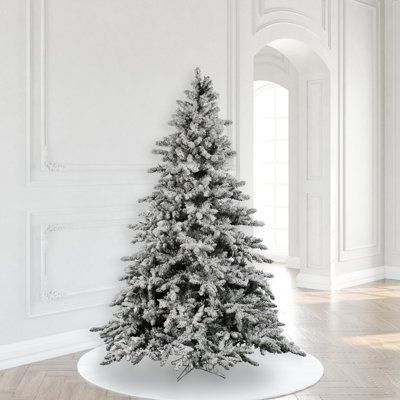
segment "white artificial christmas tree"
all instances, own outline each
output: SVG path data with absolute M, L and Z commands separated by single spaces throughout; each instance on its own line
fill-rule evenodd
M 127 283 L 111 304 L 117 308 L 112 320 L 103 326 L 91 329 L 99 332 L 106 345 L 107 352 L 103 365 L 124 359 L 136 364 L 146 356 L 164 365 L 169 359 L 182 377 L 195 368 L 218 374 L 221 368 L 228 369 L 241 362 L 257 365 L 250 356 L 258 348 L 262 354 L 289 352 L 305 356 L 303 352 L 283 335 L 282 324 L 277 317 L 277 310 L 268 282 L 272 275 L 255 268 L 254 263 L 270 263 L 271 261 L 256 251 L 266 249 L 261 240 L 241 231 L 239 226 L 260 226 L 264 224 L 253 219 L 254 210 L 241 203 L 249 198 L 239 188 L 245 184 L 230 174 L 226 161 L 235 155 L 223 129 L 231 123 L 218 117 L 217 95 L 214 91 L 209 77 L 202 78 L 198 68 L 191 89 L 186 91 L 186 100 L 178 101 L 178 108 L 171 122 L 175 132 L 157 143 L 156 153 L 162 155 L 162 163 L 149 171 L 160 174 L 160 179 L 152 194 L 141 200 L 147 204 L 142 221 L 129 227 L 136 232 L 132 243 L 140 243 L 140 250 L 131 256 L 122 258 L 130 263 L 122 279 Z

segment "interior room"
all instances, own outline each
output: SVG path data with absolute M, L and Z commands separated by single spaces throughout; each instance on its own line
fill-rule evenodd
M 0 400 L 114 400 L 146 398 L 156 400 L 283 400 L 400 399 L 400 100 L 400 0 L 0 0 L 0 158 Z

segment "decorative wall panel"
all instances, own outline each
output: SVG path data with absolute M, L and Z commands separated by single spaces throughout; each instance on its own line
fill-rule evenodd
M 391 79 L 390 85 L 392 90 L 391 103 L 391 131 L 393 143 L 392 150 L 393 168 L 392 173 L 393 179 L 392 181 L 394 193 L 393 205 L 395 209 L 394 211 L 395 219 L 387 222 L 394 225 L 393 230 L 394 247 L 393 251 L 400 256 L 400 156 L 400 141 L 398 137 L 400 130 L 400 102 L 399 98 L 400 90 L 400 0 L 394 0 L 392 3 L 392 14 L 387 16 L 391 18 L 391 36 L 387 39 L 391 41 L 391 56 L 390 75 L 388 73 L 388 79 Z
M 307 264 L 307 268 L 319 268 L 323 267 L 323 208 L 322 206 L 323 202 L 320 195 L 307 194 Z
M 379 253 L 380 243 L 380 175 L 381 171 L 380 160 L 380 18 L 379 3 L 375 1 L 347 0 L 342 3 L 342 86 L 342 91 L 341 164 L 341 170 L 340 177 L 341 181 L 340 222 L 340 260 L 344 261 L 348 259 L 370 256 Z
M 320 80 L 308 80 L 307 83 L 307 179 L 310 180 L 321 179 L 323 172 L 322 158 L 323 156 L 322 142 L 325 136 L 322 130 L 325 126 L 324 109 L 323 103 L 324 95 L 324 82 L 321 78 Z
M 122 274 L 125 263 L 120 262 L 121 257 L 132 253 L 134 249 L 130 242 L 131 233 L 127 225 L 135 220 L 132 212 L 124 208 L 114 208 L 104 207 L 95 212 L 86 210 L 70 210 L 64 213 L 29 213 L 27 219 L 27 242 L 28 246 L 27 257 L 27 298 L 28 312 L 29 316 L 35 316 L 73 310 L 107 304 L 120 286 L 118 278 Z
M 27 27 L 28 38 L 27 61 L 27 103 L 28 107 L 27 130 L 27 183 L 66 183 L 79 184 L 148 182 L 148 175 L 144 172 L 159 160 L 151 153 L 155 140 L 173 131 L 167 124 L 175 108 L 174 99 L 181 97 L 194 70 L 193 59 L 200 58 L 195 54 L 181 61 L 181 66 L 186 73 L 182 76 L 170 61 L 163 64 L 163 74 L 159 73 L 161 60 L 171 60 L 176 47 L 186 46 L 190 52 L 194 49 L 200 54 L 207 53 L 207 64 L 220 65 L 221 52 L 219 47 L 208 45 L 214 42 L 213 32 L 200 36 L 194 23 L 184 19 L 179 20 L 180 30 L 176 26 L 168 31 L 177 36 L 163 35 L 162 45 L 151 24 L 142 24 L 143 18 L 161 18 L 154 2 L 147 7 L 145 16 L 127 0 L 117 2 L 64 0 L 28 0 Z M 229 118 L 235 117 L 236 89 L 235 75 L 236 41 L 236 2 L 227 0 L 225 12 L 217 12 L 215 18 L 225 18 L 227 41 L 226 54 L 228 70 L 223 69 L 212 77 L 218 82 L 225 81 L 227 86 L 215 88 L 222 94 L 222 112 Z M 187 5 L 188 16 L 195 13 L 197 8 Z M 166 14 L 164 24 L 171 20 Z M 184 37 L 180 34 L 181 30 L 188 34 Z M 163 79 L 167 73 L 172 79 Z M 219 25 L 223 21 L 212 21 Z M 138 42 L 137 36 L 144 38 Z M 234 136 L 234 128 L 229 130 Z

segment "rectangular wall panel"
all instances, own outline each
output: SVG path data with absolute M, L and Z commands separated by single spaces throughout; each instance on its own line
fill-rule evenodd
M 318 195 L 308 194 L 307 197 L 307 268 L 319 268 L 323 267 L 323 260 L 322 256 L 323 252 L 323 216 L 322 197 Z
M 135 181 L 145 182 L 147 178 L 145 171 L 160 160 L 151 153 L 156 140 L 172 132 L 168 122 L 176 108 L 175 100 L 182 97 L 193 76 L 194 67 L 199 66 L 214 79 L 216 90 L 222 94 L 220 103 L 223 117 L 230 117 L 234 101 L 228 97 L 232 94 L 232 71 L 220 59 L 231 60 L 231 52 L 235 45 L 234 31 L 226 19 L 232 8 L 230 1 L 220 2 L 170 1 L 167 8 L 161 0 L 143 3 L 126 0 L 111 1 L 87 0 L 30 0 L 27 23 L 28 41 L 28 100 L 30 119 L 28 130 L 27 181 L 36 183 L 85 182 L 123 183 Z M 225 32 L 224 47 L 215 44 L 215 29 L 203 29 L 203 20 Z M 176 48 L 181 52 L 177 63 Z
M 325 123 L 323 102 L 323 89 L 324 81 L 322 80 L 313 80 L 307 81 L 307 179 L 311 180 L 320 179 L 322 178 L 323 168 L 323 155 L 322 142 L 325 136 L 323 132 L 325 128 L 324 123 Z
M 376 254 L 379 250 L 379 190 L 380 164 L 379 160 L 380 144 L 380 71 L 379 44 L 380 39 L 379 28 L 379 4 L 375 1 L 347 0 L 343 2 L 343 93 L 342 97 L 343 113 L 341 140 L 342 152 L 341 169 L 341 261 Z
M 94 213 L 75 210 L 63 213 L 30 213 L 27 220 L 28 246 L 27 292 L 28 312 L 29 316 L 36 316 L 96 306 L 109 303 L 113 296 L 121 285 L 118 279 L 122 274 L 125 263 L 120 262 L 120 258 L 133 253 L 134 248 L 130 243 L 130 237 L 132 233 L 128 228 L 128 224 L 133 222 L 135 217 L 132 212 L 124 208 L 103 208 Z
M 394 237 L 394 252 L 400 255 L 400 155 L 400 140 L 398 136 L 400 128 L 400 0 L 394 0 L 392 3 L 392 14 L 387 16 L 392 18 L 391 23 L 392 30 L 391 37 L 388 37 L 392 45 L 391 64 L 390 77 L 392 80 L 390 84 L 392 92 L 391 101 L 392 101 L 391 108 L 391 129 L 393 144 L 392 154 L 394 171 L 391 171 L 394 178 L 393 182 L 394 188 L 394 203 L 393 201 L 395 219 L 387 222 L 394 225 L 392 230 Z

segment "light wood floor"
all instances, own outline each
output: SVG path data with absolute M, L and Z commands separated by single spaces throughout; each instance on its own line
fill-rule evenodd
M 295 273 L 278 266 L 272 266 L 275 277 L 271 283 L 277 299 L 281 320 L 286 323 L 286 331 L 290 337 L 306 351 L 318 357 L 325 367 L 325 375 L 318 384 L 295 395 L 285 397 L 286 400 L 348 400 L 352 399 L 367 400 L 400 400 L 400 282 L 387 280 L 331 293 L 296 289 L 293 284 Z M 0 400 L 121 400 L 130 398 L 99 389 L 81 379 L 76 370 L 76 362 L 81 354 L 73 354 L 7 370 L 0 371 Z

